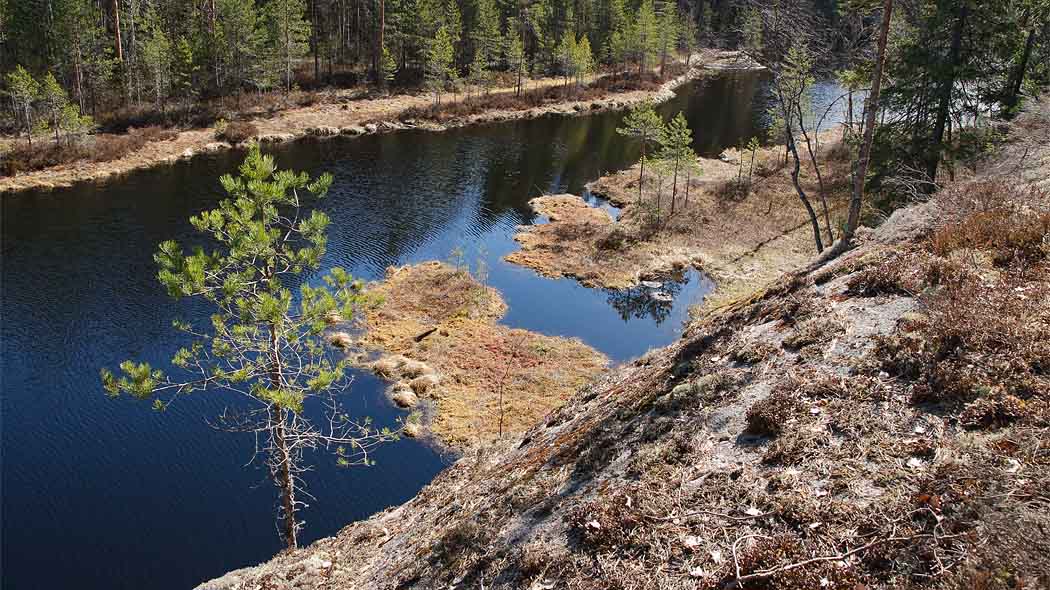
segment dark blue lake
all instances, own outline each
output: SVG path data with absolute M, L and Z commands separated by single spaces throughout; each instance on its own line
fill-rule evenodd
M 273 520 L 275 494 L 264 469 L 251 465 L 252 439 L 211 429 L 206 422 L 232 401 L 219 393 L 197 392 L 160 415 L 145 403 L 105 398 L 98 381 L 98 369 L 134 357 L 163 366 L 183 341 L 171 328 L 172 318 L 203 318 L 210 310 L 192 302 L 170 300 L 156 280 L 152 255 L 161 240 L 196 241 L 188 217 L 215 205 L 222 195 L 216 177 L 234 170 L 242 154 L 225 153 L 133 174 L 109 184 L 2 197 L 2 374 L 2 576 L 4 589 L 182 589 L 235 568 L 266 560 L 281 548 Z M 336 176 L 330 196 L 320 205 L 332 218 L 326 268 L 337 264 L 366 279 L 380 278 L 387 266 L 449 257 L 459 247 L 470 264 L 485 260 L 488 282 L 502 292 L 510 307 L 504 323 L 549 334 L 578 337 L 620 362 L 675 340 L 690 305 L 699 303 L 711 284 L 691 271 L 670 305 L 653 305 L 636 294 L 584 289 L 571 280 L 549 280 L 500 260 L 516 247 L 512 239 L 516 226 L 539 221 L 526 202 L 543 192 L 581 192 L 584 183 L 633 162 L 638 148 L 616 136 L 620 112 L 585 117 L 551 118 L 438 133 L 407 133 L 294 144 L 271 149 L 281 166 Z M 404 440 L 378 449 L 375 467 L 339 469 L 327 454 L 313 456 L 307 487 L 317 499 L 303 512 L 305 543 L 410 498 L 453 459 L 418 441 Z M 686 110 L 700 151 L 711 155 L 761 132 L 766 88 L 759 75 L 733 73 L 686 86 L 662 111 Z M 358 374 L 345 402 L 350 411 L 389 425 L 401 414 L 382 395 L 384 384 L 368 374 Z

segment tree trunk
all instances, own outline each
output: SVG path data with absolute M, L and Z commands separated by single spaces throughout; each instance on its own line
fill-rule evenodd
M 24 110 L 26 121 L 27 138 L 29 146 L 32 146 L 32 130 L 33 132 L 31 109 L 30 102 L 26 101 L 24 104 Z
M 75 82 L 74 87 L 80 111 L 83 112 L 85 107 L 83 92 L 82 51 L 80 36 L 78 30 L 75 37 L 74 66 L 74 76 Z
M 671 206 L 671 216 L 675 213 L 676 198 L 677 192 L 677 181 L 680 162 L 680 158 L 676 158 L 675 163 L 673 177 L 672 199 Z
M 295 487 L 291 467 L 291 456 L 287 442 L 285 422 L 287 411 L 278 404 L 274 404 L 270 419 L 270 432 L 273 442 L 273 452 L 276 456 L 271 457 L 271 474 L 280 490 L 283 515 L 283 533 L 287 547 L 291 549 L 297 548 L 297 531 L 295 509 Z M 270 377 L 271 385 L 275 390 L 283 387 L 282 364 L 276 326 L 270 323 L 270 358 L 271 362 Z
M 643 138 L 642 152 L 642 156 L 640 162 L 640 169 L 638 185 L 638 203 L 641 204 L 642 200 L 642 189 L 644 181 L 644 172 L 646 156 L 645 144 L 645 140 Z
M 869 165 L 880 99 L 882 77 L 885 60 L 887 41 L 892 15 L 894 0 L 884 0 L 883 17 L 877 45 L 877 54 L 874 66 L 872 88 L 865 105 L 865 117 L 863 137 L 853 181 L 853 190 L 845 229 L 842 242 L 845 247 L 851 241 L 858 226 L 861 207 L 863 202 L 867 172 Z
M 821 202 L 823 215 L 829 240 L 829 244 L 834 242 L 834 233 L 830 221 L 830 217 L 826 197 L 826 191 L 821 171 L 816 158 L 812 143 L 806 130 L 804 119 L 800 103 L 796 103 L 801 132 L 805 140 L 809 157 L 818 179 L 819 195 Z
M 377 59 L 382 60 L 382 52 L 385 45 L 385 0 L 379 0 L 379 12 L 378 16 L 379 20 L 378 35 Z M 376 75 L 378 76 L 379 74 L 378 62 L 377 60 Z
M 274 451 L 278 455 L 270 461 L 276 460 L 276 464 L 272 465 L 277 485 L 280 489 L 283 514 L 283 534 L 288 549 L 294 549 L 298 547 L 296 518 L 295 511 L 295 488 L 290 467 L 291 457 L 287 445 L 285 426 L 285 420 L 286 410 L 279 406 L 275 406 L 270 428 L 273 437 Z
M 799 181 L 801 165 L 799 153 L 792 133 L 789 128 L 786 134 L 787 136 L 788 148 L 793 156 L 794 166 L 791 175 L 792 181 L 798 195 L 805 208 L 810 219 L 813 231 L 816 248 L 818 253 L 823 252 L 823 245 L 820 226 L 817 215 Z
M 684 198 L 684 208 L 688 209 L 689 203 L 689 199 L 691 183 L 691 172 L 688 172 L 686 179 L 686 184 Z
M 1018 104 L 1021 90 L 1025 78 L 1028 65 L 1033 49 L 1036 36 L 1036 28 L 1034 25 L 1029 32 L 1023 52 L 1022 57 L 1006 101 L 1008 107 L 1014 107 Z
M 851 88 L 847 94 L 847 116 L 846 120 L 847 138 L 852 136 L 854 132 L 854 127 L 853 114 L 854 108 L 853 95 L 853 91 Z
M 124 61 L 124 57 L 121 37 L 121 33 L 119 0 L 112 0 L 112 5 L 115 33 L 115 49 L 117 58 L 123 67 Z
M 319 43 L 317 31 L 318 24 L 317 15 L 317 0 L 311 0 L 311 34 L 313 46 L 314 58 L 314 68 L 315 78 L 314 83 L 317 84 L 320 79 Z
M 941 154 L 947 122 L 950 113 L 951 99 L 956 77 L 956 71 L 960 59 L 962 39 L 969 7 L 963 2 L 953 29 L 947 76 L 941 85 L 938 109 L 932 139 L 932 143 L 927 156 L 927 174 L 929 182 L 926 190 L 931 193 L 935 185 L 937 172 L 941 158 Z

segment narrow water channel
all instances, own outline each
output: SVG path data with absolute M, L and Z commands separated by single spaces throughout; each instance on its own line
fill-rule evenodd
M 281 548 L 272 519 L 274 493 L 264 470 L 251 464 L 252 440 L 210 429 L 204 419 L 217 415 L 230 400 L 220 394 L 196 393 L 162 415 L 135 401 L 106 399 L 98 383 L 98 368 L 136 357 L 162 367 L 183 341 L 170 328 L 172 318 L 203 318 L 209 310 L 190 301 L 172 302 L 157 282 L 152 255 L 161 240 L 197 241 L 187 218 L 214 205 L 221 196 L 216 177 L 235 168 L 242 154 L 225 153 L 137 173 L 108 184 L 2 197 L 2 479 L 3 589 L 182 589 L 234 568 L 263 561 Z M 657 305 L 640 293 L 588 290 L 569 280 L 549 280 L 500 260 L 516 247 L 512 239 L 517 225 L 541 222 L 526 201 L 543 192 L 581 191 L 585 182 L 631 163 L 638 149 L 616 135 L 620 112 L 584 117 L 556 117 L 437 133 L 408 133 L 292 144 L 273 149 L 281 166 L 336 176 L 331 195 L 320 205 L 333 219 L 325 268 L 339 264 L 365 280 L 380 278 L 388 265 L 449 258 L 454 249 L 503 293 L 510 307 L 506 325 L 579 338 L 621 362 L 676 339 L 689 306 L 700 302 L 711 283 L 694 271 L 675 287 L 673 304 Z M 406 440 L 380 448 L 373 468 L 339 469 L 327 455 L 315 455 L 308 485 L 316 499 L 305 512 L 305 542 L 336 533 L 341 526 L 407 500 L 452 460 L 419 441 Z M 686 110 L 700 151 L 709 155 L 762 132 L 765 86 L 759 74 L 728 74 L 686 86 L 661 111 Z M 383 398 L 383 382 L 360 372 L 349 395 L 348 410 L 388 425 L 401 413 Z

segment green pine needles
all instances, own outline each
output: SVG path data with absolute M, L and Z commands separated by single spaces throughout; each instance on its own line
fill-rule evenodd
M 150 401 L 161 411 L 183 396 L 202 389 L 223 392 L 250 403 L 238 414 L 223 414 L 218 423 L 223 429 L 254 434 L 280 494 L 281 533 L 289 547 L 296 547 L 300 524 L 296 518 L 305 450 L 334 447 L 340 465 L 370 465 L 369 453 L 377 444 L 397 438 L 399 431 L 374 428 L 368 419 L 354 420 L 341 411 L 338 396 L 349 388 L 348 361 L 334 360 L 325 340 L 325 331 L 332 317 L 349 318 L 364 299 L 360 284 L 341 268 L 333 268 L 318 286 L 302 285 L 297 298 L 286 284 L 301 273 L 318 269 L 325 251 L 328 217 L 318 210 L 304 211 L 304 197 L 324 198 L 333 180 L 328 173 L 312 180 L 307 174 L 276 169 L 273 158 L 252 147 L 237 176 L 225 175 L 219 180 L 229 197 L 216 208 L 191 218 L 194 228 L 214 238 L 218 249 L 208 252 L 199 248 L 188 254 L 174 240 L 162 243 L 156 256 L 159 280 L 173 297 L 200 297 L 215 307 L 208 326 L 198 326 L 176 320 L 173 327 L 193 337 L 193 344 L 176 352 L 171 363 L 184 378 L 176 379 L 146 363 L 123 362 L 118 375 L 106 368 L 101 371 L 102 384 L 110 396 L 126 395 Z M 319 425 L 310 415 L 325 414 Z

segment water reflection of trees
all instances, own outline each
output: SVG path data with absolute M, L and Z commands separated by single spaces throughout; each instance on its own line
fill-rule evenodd
M 673 308 L 674 301 L 688 282 L 688 277 L 684 276 L 671 281 L 664 281 L 662 287 L 656 290 L 643 286 L 639 286 L 624 290 L 607 290 L 607 301 L 619 314 L 623 320 L 652 318 L 658 326 L 669 317 Z M 654 297 L 659 291 L 671 297 L 667 298 Z

